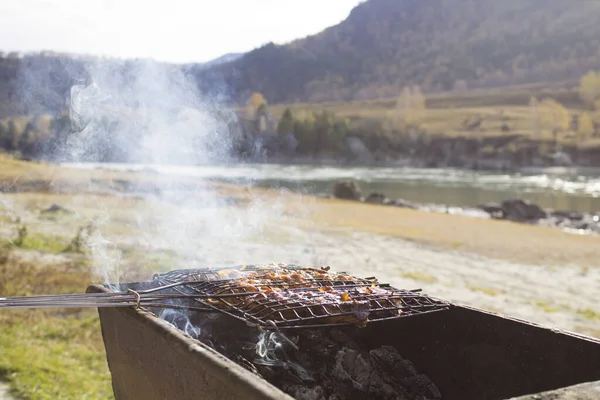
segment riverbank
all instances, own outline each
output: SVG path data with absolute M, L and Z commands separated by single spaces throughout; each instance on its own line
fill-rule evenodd
M 460 215 L 469 217 L 508 221 L 550 227 L 555 227 L 570 232 L 582 234 L 600 234 L 600 213 L 587 213 L 578 211 L 545 209 L 536 204 L 520 199 L 505 200 L 499 203 L 482 204 L 475 207 L 457 207 L 441 204 L 420 204 L 401 199 L 391 199 L 383 193 L 373 192 L 364 195 L 356 181 L 347 180 L 338 182 L 334 186 L 332 195 L 324 196 L 352 201 L 393 207 L 406 208 L 422 211 Z
M 361 276 L 377 276 L 381 281 L 405 288 L 421 288 L 430 295 L 589 335 L 600 337 L 600 309 L 597 302 L 600 279 L 600 237 L 573 235 L 552 228 L 426 212 L 411 209 L 305 196 L 288 191 L 230 184 L 189 177 L 163 177 L 155 173 L 75 169 L 18 161 L 0 164 L 0 184 L 11 189 L 0 194 L 0 235 L 4 257 L 0 257 L 0 296 L 80 292 L 91 282 L 149 280 L 154 272 L 211 265 L 230 265 L 276 261 L 312 265 L 326 265 Z M 95 310 L 26 310 L 22 312 L 0 312 L 0 371 L 16 394 L 28 398 L 110 398 L 110 380 Z M 27 231 L 19 243 L 19 231 L 25 226 Z
M 81 169 L 96 169 L 110 171 L 153 173 L 160 176 L 168 175 L 176 181 L 185 178 L 200 180 L 210 179 L 245 185 L 249 184 L 267 188 L 283 188 L 309 195 L 326 196 L 331 194 L 334 186 L 338 181 L 349 179 L 359 183 L 366 197 L 371 192 L 383 193 L 391 199 L 400 199 L 429 207 L 474 208 L 480 205 L 518 198 L 537 204 L 544 209 L 565 210 L 592 213 L 600 212 L 600 169 L 581 169 L 563 168 L 541 169 L 512 174 L 447 168 L 377 167 L 345 167 L 326 165 L 263 164 L 193 165 L 96 164 L 67 164 L 66 166 Z

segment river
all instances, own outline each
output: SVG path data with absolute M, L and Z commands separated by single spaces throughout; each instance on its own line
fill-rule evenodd
M 249 164 L 221 166 L 175 166 L 124 164 L 64 164 L 71 167 L 86 168 L 101 168 L 121 170 L 151 170 L 163 174 L 219 179 L 271 187 L 283 187 L 309 194 L 321 195 L 331 193 L 334 183 L 343 179 L 352 179 L 358 182 L 363 192 L 379 191 L 394 199 L 399 198 L 418 203 L 443 204 L 461 207 L 470 207 L 485 203 L 496 202 L 511 198 L 523 198 L 536 203 L 545 208 L 589 212 L 600 212 L 600 169 L 560 168 L 525 170 L 519 173 L 507 173 L 451 169 L 433 169 L 402 167 L 355 167 L 261 164 Z

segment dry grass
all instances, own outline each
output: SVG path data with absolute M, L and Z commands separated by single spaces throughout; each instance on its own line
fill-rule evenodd
M 110 187 L 125 190 L 128 185 L 135 185 L 141 188 L 166 187 L 177 184 L 194 187 L 200 184 L 197 178 L 178 177 L 166 176 L 147 171 L 138 172 L 132 171 L 115 171 L 103 169 L 85 169 L 72 168 L 40 162 L 26 162 L 16 159 L 5 153 L 0 153 L 0 188 L 22 191 L 28 190 L 38 192 L 58 192 L 65 191 L 72 193 L 77 191 L 88 192 L 96 187 Z M 214 185 L 210 182 L 203 181 L 202 186 L 208 189 Z
M 398 274 L 403 277 L 409 279 L 420 282 L 429 283 L 434 283 L 438 281 L 438 280 L 435 276 L 419 271 L 402 271 Z

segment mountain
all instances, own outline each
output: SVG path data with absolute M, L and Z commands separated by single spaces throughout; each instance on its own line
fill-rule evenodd
M 236 60 L 240 58 L 245 54 L 243 53 L 229 53 L 224 55 L 210 61 L 201 64 L 202 67 L 211 67 L 228 63 Z
M 369 0 L 355 7 L 345 21 L 318 34 L 283 45 L 269 44 L 250 52 L 231 62 L 193 71 L 203 89 L 210 90 L 214 82 L 229 87 L 241 102 L 253 91 L 261 92 L 270 102 L 344 100 L 397 95 L 403 86 L 409 84 L 421 85 L 423 91 L 443 91 L 458 87 L 488 87 L 569 79 L 577 78 L 590 69 L 600 67 L 600 1 L 523 0 Z
M 125 90 L 128 86 L 147 87 L 144 93 L 159 103 L 166 97 L 151 78 L 143 80 L 144 70 L 151 77 L 152 71 L 181 71 L 214 101 L 245 103 L 252 92 L 261 92 L 270 103 L 332 101 L 397 96 L 405 85 L 420 85 L 423 92 L 438 92 L 452 89 L 479 88 L 577 79 L 591 69 L 600 69 L 600 0 L 368 0 L 355 7 L 344 21 L 317 34 L 282 45 L 269 44 L 244 54 L 230 53 L 204 64 L 172 65 L 144 60 L 118 60 L 50 53 L 21 55 L 0 55 L 0 116 L 62 111 L 72 86 L 90 81 L 90 70 L 98 71 L 100 66 L 115 76 L 113 83 Z

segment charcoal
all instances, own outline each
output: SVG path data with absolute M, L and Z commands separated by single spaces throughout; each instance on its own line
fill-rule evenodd
M 239 322 L 218 314 L 205 315 L 192 322 L 201 329 L 193 331 L 199 333 L 196 338 L 298 400 L 438 400 L 442 398 L 435 384 L 421 373 L 392 346 L 382 346 L 375 348 L 364 348 L 354 338 L 358 328 L 335 328 L 301 329 L 285 336 L 298 346 L 298 351 L 277 332 L 263 332 Z M 185 329 L 185 318 L 169 318 L 179 329 Z
M 402 357 L 394 347 L 390 346 L 381 346 L 381 347 L 371 350 L 370 353 L 372 357 L 379 366 L 387 370 L 397 378 L 407 378 L 416 375 L 416 371 L 412 363 Z
M 301 400 L 325 400 L 324 392 L 322 387 L 318 386 L 310 387 L 299 385 L 284 385 L 283 388 L 285 392 L 286 392 L 296 399 Z
M 422 374 L 419 374 L 412 377 L 406 378 L 401 380 L 401 381 L 405 387 L 410 388 L 412 393 L 418 393 L 422 394 L 429 400 L 436 400 L 442 398 L 441 394 L 439 390 L 428 377 Z

